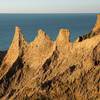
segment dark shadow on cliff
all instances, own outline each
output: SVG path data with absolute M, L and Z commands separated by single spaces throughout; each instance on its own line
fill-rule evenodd
M 0 65 L 1 65 L 4 58 L 7 52 L 7 50 L 5 51 L 0 51 Z
M 3 77 L 0 81 L 0 88 L 3 89 L 3 90 L 4 91 L 2 95 L 0 90 L 0 99 L 3 95 L 4 97 L 4 94 L 6 94 L 8 87 L 9 89 L 10 82 L 13 76 L 14 75 L 15 75 L 17 71 L 23 68 L 23 64 L 22 61 L 23 63 L 22 58 L 18 57 L 18 59 L 16 61 L 9 70 L 5 76 L 3 76 Z

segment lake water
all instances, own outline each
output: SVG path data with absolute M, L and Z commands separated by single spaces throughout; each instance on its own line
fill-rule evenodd
M 90 32 L 94 25 L 96 21 L 96 14 L 0 14 L 0 50 L 4 50 L 8 48 L 10 44 L 14 34 L 15 26 L 20 26 L 24 35 L 28 42 L 29 41 L 33 41 L 35 37 L 37 34 L 38 29 L 42 29 L 50 36 L 52 40 L 55 40 L 58 34 L 60 28 L 66 28 L 70 29 L 71 33 L 71 39 L 72 41 L 76 39 L 79 36 L 87 33 Z

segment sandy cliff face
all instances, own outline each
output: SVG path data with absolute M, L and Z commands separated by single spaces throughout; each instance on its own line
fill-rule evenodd
M 70 31 L 67 29 L 61 29 L 59 32 L 57 39 L 53 41 L 49 38 L 43 30 L 39 30 L 37 35 L 35 39 L 31 43 L 27 43 L 24 38 L 22 34 L 20 29 L 17 27 L 16 28 L 15 34 L 11 45 L 7 52 L 7 53 L 4 57 L 0 66 L 0 98 L 3 100 L 35 100 L 99 100 L 100 98 L 100 36 L 99 31 L 95 31 L 99 29 L 99 25 L 100 17 L 98 17 L 97 22 L 93 30 L 97 34 L 89 38 L 87 38 L 83 39 L 80 43 L 79 41 L 71 43 L 70 40 Z
M 40 29 L 38 32 L 38 34 L 34 41 L 30 43 L 25 54 L 23 58 L 27 65 L 32 68 L 35 69 L 37 69 L 39 65 L 41 65 L 43 62 L 48 56 L 52 51 L 53 47 L 53 41 L 48 37 L 44 31 Z
M 6 55 L 3 61 L 5 63 L 8 65 L 12 65 L 16 60 L 18 57 L 19 56 L 20 56 L 24 53 L 24 49 L 27 45 L 27 43 L 24 39 L 20 29 L 19 27 L 16 27 L 15 32 L 15 34 L 10 47 L 8 50 Z
M 14 68 L 13 67 L 15 66 L 13 66 L 18 59 L 21 58 L 21 57 L 24 53 L 25 47 L 27 47 L 27 42 L 25 41 L 23 36 L 19 27 L 16 27 L 15 32 L 15 34 L 10 47 L 7 52 L 5 56 L 2 61 L 0 68 L 0 80 L 3 81 L 4 81 L 4 79 L 10 75 L 8 75 L 10 71 L 10 73 L 12 73 L 11 70 L 12 72 Z

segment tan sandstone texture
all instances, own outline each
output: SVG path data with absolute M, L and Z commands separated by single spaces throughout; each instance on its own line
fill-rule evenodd
M 15 32 L 15 34 L 10 47 L 7 51 L 3 52 L 0 52 L 0 100 L 100 100 L 100 16 L 98 13 L 96 23 L 93 29 L 91 29 L 91 32 L 85 36 L 79 38 L 74 43 L 70 42 L 70 31 L 67 29 L 60 29 L 59 34 L 56 40 L 54 41 L 51 40 L 44 31 L 40 29 L 38 32 L 38 34 L 34 40 L 30 43 L 26 42 L 19 27 L 16 27 Z

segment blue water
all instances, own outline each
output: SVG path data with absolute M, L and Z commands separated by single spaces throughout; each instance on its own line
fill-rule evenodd
M 96 14 L 0 14 L 0 50 L 4 50 L 8 48 L 10 44 L 14 34 L 15 26 L 20 26 L 24 35 L 27 40 L 27 41 L 31 41 L 34 40 L 34 39 L 37 34 L 37 30 L 41 28 L 50 36 L 52 40 L 55 40 L 58 34 L 60 28 L 66 28 L 70 29 L 71 33 L 71 40 L 73 41 L 77 37 L 83 34 L 90 32 L 94 25 L 96 20 Z

